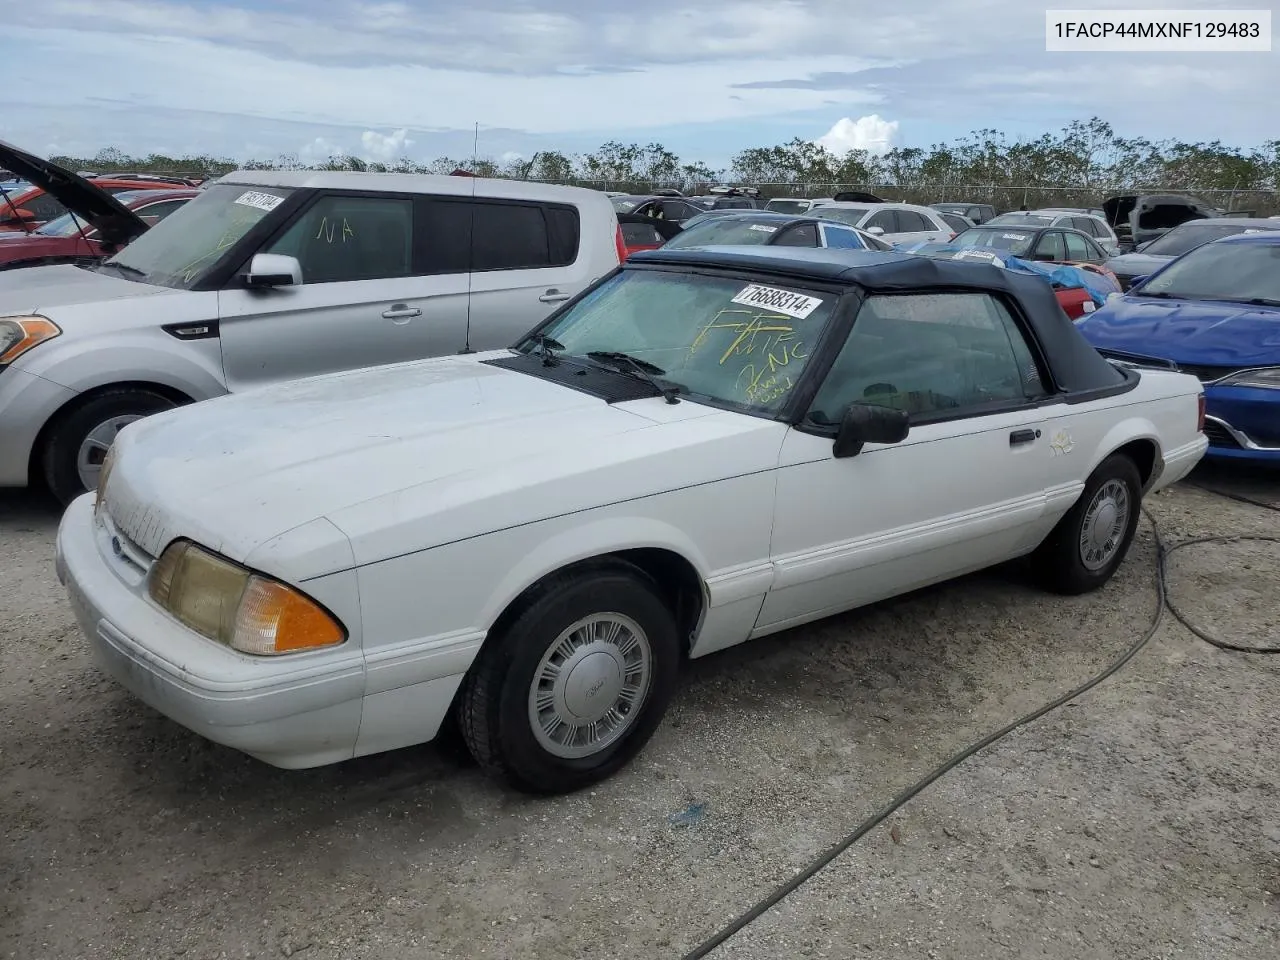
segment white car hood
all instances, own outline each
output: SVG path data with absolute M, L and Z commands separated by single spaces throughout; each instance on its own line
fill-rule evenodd
M 67 264 L 36 266 L 5 271 L 0 286 L 0 317 L 38 313 L 57 320 L 56 308 L 60 307 L 182 292 L 172 288 L 127 280 L 110 273 L 101 273 Z
M 669 448 L 780 425 L 687 402 L 671 406 L 658 399 L 611 405 L 595 397 L 530 376 L 477 363 L 477 357 L 442 358 L 314 378 L 223 397 L 141 420 L 121 432 L 107 496 L 111 516 L 124 534 L 155 556 L 175 537 L 188 537 L 240 562 L 273 538 L 323 517 L 350 536 L 358 564 L 372 561 L 401 524 L 413 524 L 416 550 L 509 525 L 500 512 L 513 509 L 523 523 L 582 507 L 580 487 L 570 505 L 555 502 L 563 477 L 599 476 L 592 495 L 605 504 L 635 475 L 645 491 L 654 492 L 712 478 L 683 476 L 679 464 L 657 460 L 662 469 L 636 470 L 636 460 L 669 452 Z M 710 461 L 698 455 L 698 470 L 736 470 L 738 465 Z M 610 470 L 629 470 L 623 482 L 609 478 Z

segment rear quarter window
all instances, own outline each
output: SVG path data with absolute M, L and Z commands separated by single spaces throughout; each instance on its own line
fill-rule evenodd
M 427 272 L 466 272 L 468 261 L 472 271 L 527 269 L 569 266 L 578 259 L 581 236 L 580 217 L 577 209 L 571 205 L 534 203 L 484 199 L 472 200 L 433 199 L 430 204 L 430 220 L 425 239 L 431 267 Z

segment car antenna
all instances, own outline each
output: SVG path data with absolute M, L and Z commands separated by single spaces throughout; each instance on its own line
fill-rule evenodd
M 479 122 L 475 122 L 475 129 L 471 167 L 472 194 L 469 206 L 468 259 L 466 313 L 465 342 L 460 354 L 470 354 L 475 352 L 472 348 L 470 342 L 471 308 L 472 294 L 472 284 L 474 261 L 474 235 L 476 200 L 476 185 L 478 154 Z

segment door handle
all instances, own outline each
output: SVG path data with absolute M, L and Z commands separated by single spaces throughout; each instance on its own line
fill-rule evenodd
M 548 290 L 538 298 L 540 302 L 547 303 L 551 303 L 564 301 L 570 299 L 571 294 L 562 292 L 554 288 Z
M 1010 446 L 1015 446 L 1022 445 L 1033 442 L 1040 434 L 1039 430 L 1025 429 L 1011 432 L 1009 439 Z
M 411 318 L 420 316 L 422 312 L 420 308 L 412 307 L 402 303 L 394 305 L 382 313 L 383 318 L 395 320 L 407 320 Z

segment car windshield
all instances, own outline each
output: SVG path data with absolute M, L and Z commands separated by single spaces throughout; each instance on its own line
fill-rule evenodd
M 714 245 L 757 245 L 767 243 L 788 221 L 778 221 L 771 218 L 745 217 L 713 217 L 699 222 L 695 225 L 688 226 L 664 245 L 668 248 L 679 248 Z
M 1133 293 L 1137 296 L 1152 296 L 1194 300 L 1218 300 L 1238 302 L 1263 301 L 1280 306 L 1280 244 L 1224 242 L 1204 245 L 1189 252 L 1160 271 Z
M 864 207 L 853 208 L 849 207 L 823 206 L 811 211 L 814 216 L 846 223 L 854 226 L 858 225 L 868 212 L 868 208 Z
M 108 270 L 117 265 L 129 279 L 188 290 L 220 260 L 221 256 L 292 192 L 287 189 L 215 183 L 107 260 L 98 269 Z
M 1053 217 L 1033 215 L 1021 213 L 1006 213 L 998 216 L 987 222 L 997 225 L 1046 226 L 1053 222 Z
M 1265 229 L 1245 224 L 1214 224 L 1188 223 L 1175 228 L 1153 241 L 1140 252 L 1144 255 L 1177 257 L 1205 243 L 1218 239 L 1254 230 Z
M 87 234 L 92 229 L 84 219 L 68 212 L 35 229 L 33 233 L 40 236 L 53 237 L 70 237 L 79 233 L 83 227 Z
M 811 206 L 811 202 L 807 200 L 776 199 L 768 201 L 766 205 L 765 209 L 772 212 L 791 214 L 802 213 L 807 212 Z
M 1036 235 L 1032 232 L 1009 229 L 991 229 L 971 228 L 959 234 L 951 241 L 951 245 L 966 248 L 996 249 L 1005 251 L 1016 257 L 1024 257 L 1029 251 Z
M 611 277 L 517 347 L 522 352 L 535 352 L 545 343 L 559 356 L 588 359 L 588 352 L 622 353 L 660 369 L 659 382 L 677 387 L 688 398 L 764 416 L 773 416 L 787 400 L 835 309 L 838 296 L 786 282 L 764 285 L 742 279 L 643 269 L 627 269 Z

